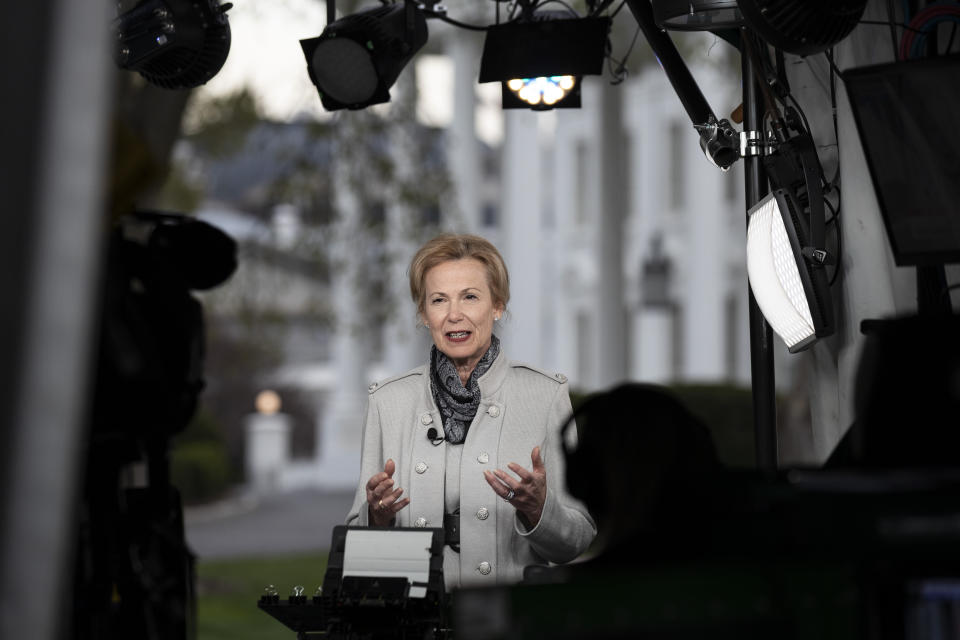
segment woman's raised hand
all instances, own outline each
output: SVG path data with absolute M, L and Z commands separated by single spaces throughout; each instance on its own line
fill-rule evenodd
M 512 462 L 508 464 L 508 468 L 516 474 L 516 478 L 499 469 L 491 471 L 484 471 L 484 477 L 495 493 L 515 507 L 523 522 L 528 529 L 536 526 L 540 519 L 546 498 L 546 473 L 539 446 L 533 448 L 531 455 L 532 470 L 528 470 L 518 464 Z
M 400 495 L 404 492 L 402 488 L 393 488 L 394 482 L 392 478 L 395 471 L 395 464 L 392 459 L 388 459 L 383 470 L 370 478 L 366 485 L 366 494 L 368 506 L 369 524 L 377 526 L 389 526 L 397 513 L 411 502 L 409 498 L 400 499 Z

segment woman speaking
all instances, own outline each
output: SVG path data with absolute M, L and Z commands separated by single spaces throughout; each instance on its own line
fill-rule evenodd
M 509 299 L 509 278 L 503 259 L 493 245 L 478 236 L 445 234 L 428 241 L 413 257 L 409 272 L 411 295 L 420 319 L 434 339 L 427 365 L 370 386 L 361 457 L 361 482 L 347 520 L 348 525 L 444 527 L 448 544 L 444 553 L 444 580 L 448 589 L 464 585 L 490 585 L 519 582 L 527 565 L 570 562 L 586 549 L 596 534 L 596 526 L 584 507 L 566 493 L 560 431 L 572 411 L 565 377 L 508 360 L 493 330 Z

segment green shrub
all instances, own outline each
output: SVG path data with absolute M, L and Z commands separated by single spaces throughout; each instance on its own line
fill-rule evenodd
M 170 471 L 171 483 L 179 489 L 184 503 L 192 504 L 210 501 L 222 495 L 230 484 L 230 465 L 226 447 L 214 423 L 199 413 L 185 431 L 174 442 L 170 456 Z
M 683 403 L 685 407 L 704 422 L 711 432 L 721 462 L 727 466 L 739 468 L 751 468 L 755 466 L 754 441 L 751 389 L 728 384 L 675 384 L 663 386 Z M 575 410 L 590 397 L 598 392 L 571 391 L 571 401 Z M 637 408 L 638 421 L 642 420 L 642 407 Z
M 226 451 L 222 444 L 211 442 L 193 442 L 179 445 L 173 451 L 170 458 L 171 483 L 180 490 L 183 501 L 189 504 L 210 501 L 222 495 L 229 483 L 229 464 Z
M 727 384 L 672 384 L 669 388 L 691 412 L 703 421 L 710 430 L 721 462 L 728 466 L 742 468 L 751 468 L 755 466 L 755 439 L 753 427 L 752 393 L 750 389 Z

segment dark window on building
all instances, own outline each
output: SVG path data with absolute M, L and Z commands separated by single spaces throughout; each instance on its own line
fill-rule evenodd
M 738 345 L 739 299 L 737 295 L 730 294 L 726 296 L 725 305 L 725 324 L 724 328 L 725 348 L 725 360 L 727 377 L 730 381 L 736 379 L 737 368 L 739 355 L 738 350 Z
M 684 321 L 684 316 L 683 309 L 679 304 L 675 304 L 672 308 L 671 346 L 672 354 L 671 358 L 673 379 L 677 380 L 682 378 L 684 367 Z
M 576 222 L 581 223 L 587 221 L 589 208 L 588 197 L 589 180 L 588 171 L 588 161 L 587 157 L 589 150 L 585 141 L 579 139 L 575 146 L 575 174 L 573 178 L 575 182 L 576 197 L 575 202 L 576 210 L 574 213 Z
M 439 226 L 441 217 L 441 213 L 439 205 L 434 202 L 423 207 L 421 211 L 423 226 Z
M 588 384 L 592 377 L 592 364 L 591 357 L 595 350 L 591 342 L 590 318 L 587 313 L 581 311 L 576 314 L 576 338 L 577 368 L 581 384 L 587 383 Z
M 371 227 L 383 227 L 386 219 L 386 210 L 385 203 L 381 201 L 375 201 L 370 203 L 369 203 L 366 209 L 366 224 Z
M 496 205 L 492 203 L 484 203 L 481 212 L 481 224 L 485 227 L 496 227 L 498 224 L 499 213 Z
M 686 127 L 675 121 L 670 127 L 669 139 L 669 209 L 678 210 L 683 208 L 686 202 L 684 173 L 685 169 L 685 156 L 684 151 L 692 139 Z

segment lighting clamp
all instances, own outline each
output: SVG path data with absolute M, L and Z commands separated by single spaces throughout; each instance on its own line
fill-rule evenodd
M 778 147 L 778 143 L 772 135 L 764 131 L 752 130 L 739 131 L 739 156 L 742 158 L 758 156 L 762 157 L 775 153 Z
M 727 119 L 717 119 L 711 112 L 706 122 L 698 124 L 694 122 L 693 126 L 700 136 L 700 146 L 706 158 L 713 164 L 723 171 L 727 171 L 737 159 L 743 155 L 740 150 L 739 133 Z

